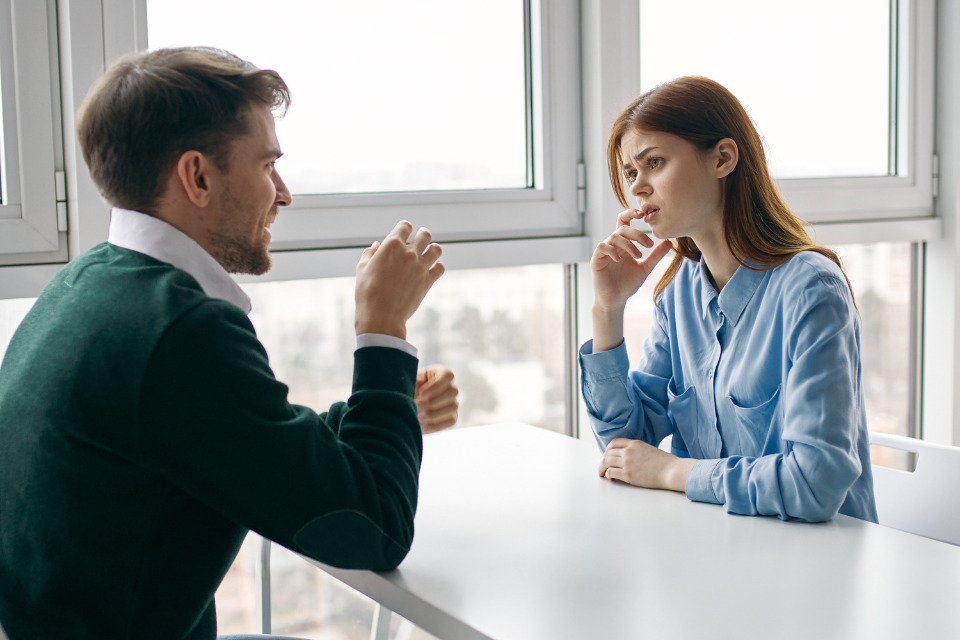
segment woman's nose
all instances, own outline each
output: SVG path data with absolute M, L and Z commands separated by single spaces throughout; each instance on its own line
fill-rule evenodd
M 639 197 L 642 195 L 649 195 L 651 190 L 649 184 L 639 176 L 638 176 L 630 186 L 629 193 L 635 197 Z

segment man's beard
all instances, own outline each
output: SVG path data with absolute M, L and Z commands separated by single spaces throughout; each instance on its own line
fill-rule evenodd
M 228 273 L 259 275 L 265 273 L 271 268 L 272 262 L 267 246 L 263 244 L 255 245 L 247 239 L 225 234 L 217 234 L 212 239 L 212 247 L 215 253 L 214 257 Z

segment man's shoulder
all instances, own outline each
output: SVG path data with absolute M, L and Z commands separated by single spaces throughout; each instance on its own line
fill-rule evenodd
M 159 331 L 192 309 L 219 302 L 208 296 L 196 280 L 185 271 L 141 253 L 103 243 L 92 248 L 66 265 L 47 285 L 37 301 L 33 320 L 46 324 L 59 324 L 58 318 L 69 318 L 68 324 L 109 325 L 118 333 Z
M 123 301 L 143 304 L 156 295 L 167 297 L 172 293 L 178 293 L 181 298 L 198 299 L 207 297 L 197 280 L 183 270 L 144 254 L 104 242 L 92 248 L 66 265 L 49 284 L 53 287 L 66 287 L 76 294 L 96 299 L 106 296 L 117 296 Z

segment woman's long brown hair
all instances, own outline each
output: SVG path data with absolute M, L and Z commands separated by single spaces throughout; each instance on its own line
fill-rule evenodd
M 620 202 L 625 208 L 630 206 L 624 184 L 621 142 L 626 132 L 633 130 L 670 133 L 684 139 L 703 151 L 711 150 L 723 137 L 736 141 L 739 153 L 738 165 L 723 180 L 723 227 L 726 241 L 735 258 L 747 268 L 764 270 L 778 266 L 800 251 L 814 251 L 825 256 L 842 268 L 839 258 L 828 248 L 814 244 L 801 223 L 782 200 L 769 174 L 761 140 L 747 113 L 735 96 L 718 83 L 703 77 L 683 77 L 659 86 L 640 96 L 623 111 L 613 124 L 608 146 L 608 165 L 611 183 Z M 675 256 L 655 288 L 655 301 L 675 276 L 684 258 L 699 261 L 702 253 L 690 237 L 681 237 L 674 242 Z

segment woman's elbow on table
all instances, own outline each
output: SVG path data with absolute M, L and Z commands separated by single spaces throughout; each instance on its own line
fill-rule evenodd
M 813 523 L 829 521 L 838 514 L 846 499 L 850 489 L 860 474 L 860 466 L 856 461 L 847 459 L 840 460 L 832 458 L 826 461 L 818 454 L 814 460 L 804 460 L 804 456 L 794 451 L 794 460 L 786 459 L 783 466 L 790 476 L 780 481 L 785 488 L 791 487 L 792 499 L 785 501 L 786 517 Z

